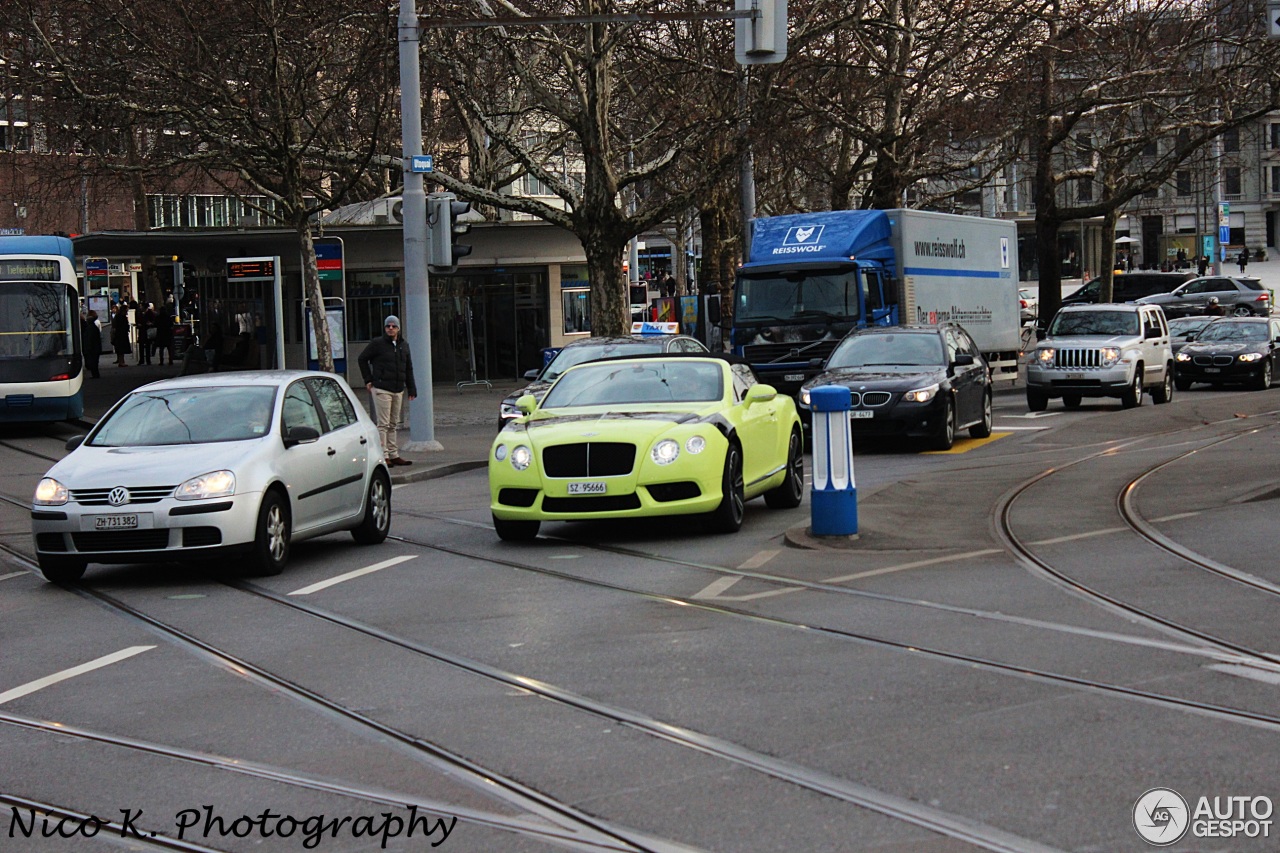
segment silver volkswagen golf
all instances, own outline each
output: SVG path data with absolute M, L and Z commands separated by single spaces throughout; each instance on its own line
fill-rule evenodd
M 126 563 L 248 557 L 250 570 L 267 576 L 284 570 L 291 542 L 348 529 L 359 543 L 378 544 L 390 530 L 391 488 L 375 425 L 343 379 L 327 372 L 265 371 L 179 377 L 141 387 L 119 401 L 85 437 L 68 442 L 69 453 L 40 480 L 33 499 L 32 524 L 40 571 L 48 581 L 62 582 L 80 579 L 89 563 Z

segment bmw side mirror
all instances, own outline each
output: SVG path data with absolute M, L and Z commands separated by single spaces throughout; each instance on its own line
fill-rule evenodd
M 71 438 L 66 442 L 65 447 L 66 451 L 70 452 L 73 451 L 82 444 L 86 436 L 82 435 L 78 435 Z
M 532 381 L 537 379 L 540 372 L 538 369 L 533 369 L 526 371 L 523 375 L 524 380 Z
M 296 426 L 288 429 L 284 438 L 284 444 L 286 448 L 305 443 L 311 443 L 319 440 L 320 434 L 315 428 L 306 426 Z

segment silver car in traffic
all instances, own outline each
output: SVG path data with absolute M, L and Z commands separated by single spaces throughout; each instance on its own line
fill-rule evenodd
M 251 573 L 278 574 L 287 562 L 291 542 L 347 529 L 365 545 L 383 542 L 390 530 L 391 487 L 375 425 L 344 380 L 330 373 L 303 371 L 257 371 L 180 377 L 146 385 L 126 396 L 83 438 L 69 441 L 70 453 L 51 468 L 37 486 L 32 505 L 32 525 L 39 567 L 47 581 L 64 582 L 81 578 L 88 563 L 174 562 L 232 557 L 245 561 Z

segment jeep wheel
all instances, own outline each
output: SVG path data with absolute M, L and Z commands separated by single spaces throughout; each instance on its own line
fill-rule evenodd
M 1048 398 L 1045 393 L 1028 388 L 1026 393 L 1028 409 L 1032 412 L 1041 412 L 1046 410 L 1048 405 Z
M 1131 384 L 1121 396 L 1122 407 L 1127 409 L 1136 407 L 1142 405 L 1144 388 L 1143 383 L 1143 364 L 1138 364 L 1135 368 L 1135 372 L 1133 380 Z
M 1172 400 L 1174 388 L 1173 365 L 1166 365 L 1164 379 L 1161 385 L 1157 388 L 1152 389 L 1151 394 L 1153 403 L 1158 404 L 1165 404 Z
M 1062 398 L 1064 406 L 1068 409 L 1075 409 L 1079 408 L 1082 402 L 1082 394 L 1064 394 Z

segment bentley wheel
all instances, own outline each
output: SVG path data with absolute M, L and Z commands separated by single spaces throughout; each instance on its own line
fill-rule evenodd
M 711 525 L 718 533 L 736 533 L 741 527 L 745 513 L 745 505 L 742 451 L 736 443 L 730 443 L 726 452 L 722 485 L 722 502 L 711 514 Z
M 779 486 L 766 492 L 764 496 L 766 505 L 774 509 L 787 509 L 799 506 L 803 497 L 804 472 L 803 467 L 803 442 L 799 430 L 792 430 L 789 442 L 785 478 Z
M 505 541 L 528 541 L 536 538 L 540 528 L 540 521 L 534 520 L 504 520 L 496 517 L 492 518 L 495 530 L 500 538 Z

